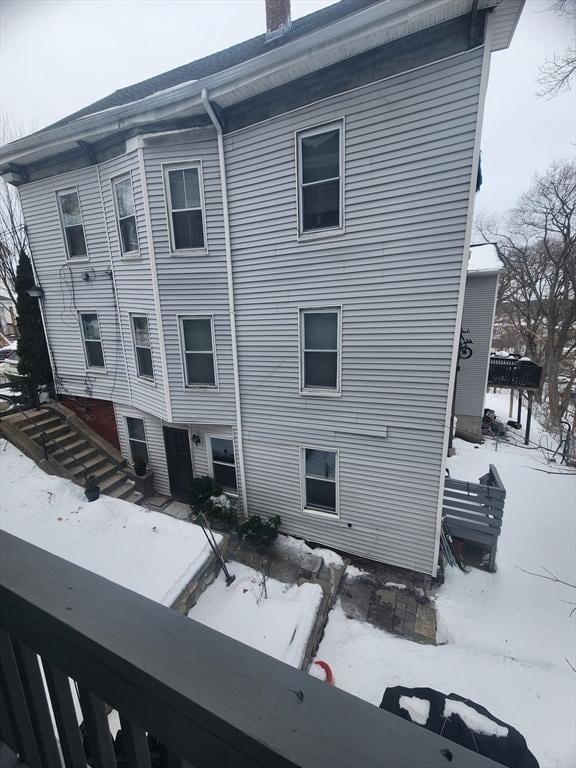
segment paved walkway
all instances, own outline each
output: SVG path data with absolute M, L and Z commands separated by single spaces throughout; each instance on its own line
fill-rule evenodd
M 429 593 L 430 579 L 409 571 L 360 560 L 336 557 L 329 563 L 324 561 L 321 550 L 298 549 L 279 545 L 263 550 L 241 540 L 233 533 L 226 531 L 229 535 L 225 558 L 246 565 L 284 583 L 301 583 L 308 581 L 320 584 L 325 594 L 316 620 L 315 642 L 319 641 L 329 612 L 336 599 L 340 599 L 343 609 L 349 617 L 366 621 L 393 634 L 421 643 L 436 644 L 436 610 Z M 150 506 L 178 519 L 187 519 L 190 513 L 189 505 L 158 496 Z M 311 646 L 310 654 L 316 649 Z

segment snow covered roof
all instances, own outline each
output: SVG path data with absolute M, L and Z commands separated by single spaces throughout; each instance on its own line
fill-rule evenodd
M 470 245 L 470 255 L 467 270 L 468 274 L 473 273 L 497 273 L 504 267 L 498 255 L 496 247 L 492 242 L 487 244 L 475 245 Z

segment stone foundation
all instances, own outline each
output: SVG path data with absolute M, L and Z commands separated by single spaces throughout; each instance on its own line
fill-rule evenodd
M 469 442 L 480 443 L 482 439 L 481 435 L 482 423 L 482 416 L 475 416 L 456 414 L 457 418 L 456 433 L 455 431 L 456 436 Z

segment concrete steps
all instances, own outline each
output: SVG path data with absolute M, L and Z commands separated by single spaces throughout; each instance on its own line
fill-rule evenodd
M 59 405 L 47 405 L 37 410 L 18 413 L 5 418 L 0 424 L 0 431 L 13 443 L 49 472 L 70 479 L 83 487 L 88 476 L 94 476 L 102 494 L 139 504 L 144 496 L 137 489 L 124 460 L 111 445 L 109 450 L 101 438 L 94 439 L 90 429 L 82 424 L 71 412 Z

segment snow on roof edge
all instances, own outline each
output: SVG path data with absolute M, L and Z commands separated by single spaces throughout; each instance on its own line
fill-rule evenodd
M 495 244 L 490 243 L 485 244 L 471 245 L 467 270 L 468 274 L 473 273 L 496 273 L 503 269 L 503 264 L 499 257 Z

